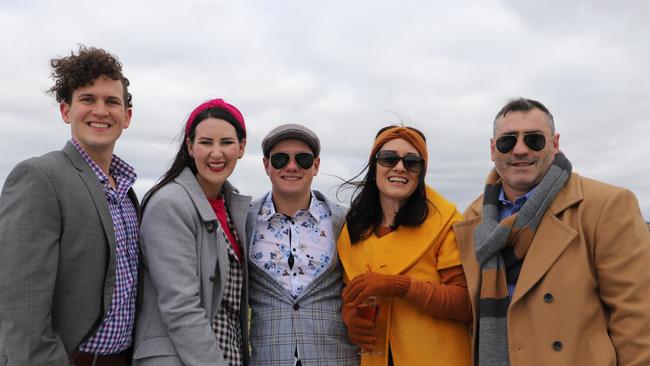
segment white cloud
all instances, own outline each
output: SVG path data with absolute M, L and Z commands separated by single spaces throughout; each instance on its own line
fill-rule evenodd
M 278 123 L 295 122 L 306 124 L 320 135 L 323 147 L 322 166 L 315 185 L 333 197 L 338 181 L 329 174 L 349 179 L 363 167 L 375 133 L 380 127 L 402 120 L 421 129 L 427 135 L 431 160 L 427 181 L 463 208 L 482 191 L 483 181 L 491 166 L 489 151 L 492 117 L 509 97 L 521 95 L 544 101 L 555 115 L 562 148 L 581 174 L 629 188 L 637 194 L 645 217 L 650 220 L 648 123 L 650 112 L 650 76 L 647 72 L 650 50 L 646 40 L 650 7 L 646 1 L 628 1 L 624 6 L 606 1 L 545 2 L 521 1 L 330 1 L 326 2 L 274 1 L 116 1 L 108 3 L 28 0 L 3 2 L 0 6 L 0 46 L 2 53 L 0 104 L 1 147 L 0 183 L 18 161 L 62 146 L 69 133 L 58 115 L 58 106 L 45 92 L 50 86 L 48 60 L 68 53 L 81 43 L 105 48 L 119 56 L 131 81 L 135 107 L 133 123 L 118 144 L 117 152 L 139 170 L 138 191 L 142 193 L 163 173 L 175 153 L 178 141 L 174 140 L 193 106 L 209 98 L 220 96 L 238 106 L 246 118 L 249 136 L 247 152 L 231 179 L 244 193 L 259 195 L 270 187 L 262 167 L 260 143 L 265 133 Z

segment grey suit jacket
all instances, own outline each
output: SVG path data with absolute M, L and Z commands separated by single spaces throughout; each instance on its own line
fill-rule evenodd
M 6 179 L 0 199 L 0 365 L 22 366 L 27 365 L 69 365 L 68 356 L 86 337 L 95 331 L 111 302 L 115 281 L 115 237 L 111 215 L 100 183 L 88 164 L 69 141 L 61 151 L 57 151 L 19 163 Z M 137 207 L 137 200 L 132 190 L 129 195 Z
M 144 211 L 141 228 L 141 246 L 144 264 L 144 293 L 141 310 L 136 325 L 136 340 L 134 352 L 134 365 L 227 365 L 213 332 L 211 324 L 221 304 L 225 286 L 228 280 L 228 255 L 224 233 L 210 204 L 190 169 L 186 168 L 176 179 L 163 187 L 152 196 Z M 223 191 L 230 216 L 238 233 L 245 233 L 245 219 L 251 198 L 240 194 L 229 183 L 225 181 Z M 244 281 L 242 290 L 241 319 L 245 364 L 248 360 L 247 276 L 248 267 L 245 260 L 242 264 Z M 239 235 L 244 256 L 246 253 L 246 239 L 244 235 Z
M 250 300 L 252 313 L 251 322 L 251 344 L 252 348 L 251 365 L 293 365 L 294 352 L 297 346 L 303 366 L 323 365 L 352 366 L 359 364 L 358 348 L 349 341 L 346 328 L 341 318 L 341 293 L 343 286 L 341 265 L 336 250 L 330 267 L 312 282 L 297 299 L 270 275 L 256 265 L 250 263 Z M 345 222 L 345 208 L 329 200 L 318 191 L 313 191 L 318 200 L 325 202 L 331 210 L 334 238 L 332 245 L 336 246 L 336 240 Z M 248 244 L 251 246 L 257 219 L 264 197 L 254 202 L 249 210 L 247 221 Z

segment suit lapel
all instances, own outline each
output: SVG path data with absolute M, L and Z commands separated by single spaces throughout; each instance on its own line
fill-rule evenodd
M 579 183 L 578 175 L 573 173 L 563 189 L 559 192 L 542 219 L 524 261 L 516 286 L 512 301 L 513 304 L 525 295 L 549 270 L 558 258 L 574 238 L 578 235 L 576 231 L 557 218 L 563 211 L 581 201 L 583 197 Z
M 522 297 L 540 280 L 566 248 L 573 239 L 577 236 L 577 232 L 570 227 L 559 220 L 551 213 L 547 211 L 538 229 L 524 261 L 516 286 L 512 301 L 513 304 Z
M 105 236 L 109 246 L 109 254 L 104 291 L 104 302 L 105 310 L 111 302 L 115 283 L 115 272 L 116 260 L 115 256 L 116 250 L 116 246 L 114 228 L 112 218 L 105 194 L 98 179 L 87 162 L 83 158 L 72 144 L 68 141 L 62 150 L 79 172 L 79 176 L 84 183 L 94 204 L 103 226 Z

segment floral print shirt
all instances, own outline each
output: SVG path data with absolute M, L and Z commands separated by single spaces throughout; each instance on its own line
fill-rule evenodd
M 257 218 L 253 240 L 249 254 L 252 263 L 265 271 L 286 289 L 296 298 L 320 275 L 328 269 L 332 261 L 336 243 L 333 232 L 333 227 L 330 209 L 326 203 L 318 200 L 312 191 L 310 205 L 308 210 L 299 210 L 291 217 L 275 211 L 271 191 L 264 200 Z

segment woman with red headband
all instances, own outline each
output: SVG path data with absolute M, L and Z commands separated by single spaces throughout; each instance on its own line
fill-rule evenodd
M 450 365 L 470 365 L 470 338 L 467 325 L 471 318 L 471 304 L 452 225 L 462 218 L 456 207 L 424 183 L 428 160 L 425 137 L 419 130 L 410 127 L 390 126 L 380 130 L 376 137 L 367 165 L 357 178 L 367 171 L 362 181 L 349 181 L 356 189 L 344 227 L 337 244 L 347 284 L 343 292 L 343 319 L 347 326 L 349 338 L 363 349 L 361 365 Z M 367 311 L 369 306 L 373 306 L 376 311 Z
M 137 319 L 134 353 L 134 365 L 206 365 L 234 366 L 247 364 L 248 355 L 247 324 L 247 274 L 245 220 L 251 197 L 241 195 L 227 180 L 245 151 L 246 131 L 243 117 L 237 108 L 221 99 L 213 99 L 198 106 L 191 114 L 185 125 L 184 139 L 171 166 L 161 179 L 144 197 L 140 241 L 144 266 L 142 307 Z

